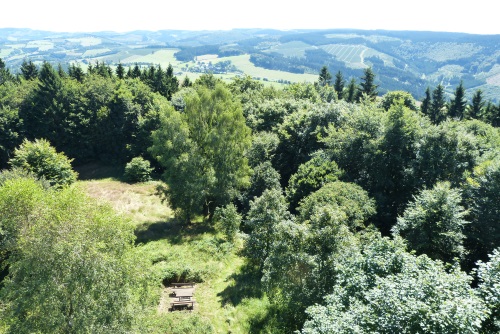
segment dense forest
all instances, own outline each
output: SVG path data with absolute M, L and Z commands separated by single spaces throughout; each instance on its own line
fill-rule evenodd
M 199 225 L 216 230 L 220 238 L 216 247 L 230 249 L 245 258 L 243 277 L 255 277 L 258 284 L 241 289 L 269 298 L 267 316 L 255 321 L 253 332 L 282 333 L 498 333 L 500 322 L 500 105 L 485 100 L 478 89 L 470 101 L 465 98 L 464 82 L 459 82 L 451 99 L 444 94 L 444 86 L 428 87 L 421 102 L 405 91 L 380 92 L 373 69 L 367 67 L 357 79 L 345 80 L 342 71 L 332 74 L 327 66 L 321 66 L 316 83 L 293 83 L 280 90 L 244 76 L 227 82 L 206 73 L 194 81 L 176 78 L 171 67 L 117 65 L 115 69 L 102 62 L 91 64 L 86 71 L 74 64 L 65 69 L 45 62 L 40 66 L 26 59 L 15 73 L 0 58 L 0 278 L 0 333 L 169 333 L 155 312 L 159 297 L 151 292 L 175 277 L 201 283 L 205 277 L 194 269 L 176 276 L 175 268 L 154 273 L 148 271 L 131 224 L 109 207 L 86 196 L 75 183 L 79 176 L 74 170 L 90 162 L 123 166 L 128 182 L 162 179 L 157 192 L 175 212 L 176 221 L 186 228 Z M 182 332 L 210 333 L 214 330 L 204 322 Z

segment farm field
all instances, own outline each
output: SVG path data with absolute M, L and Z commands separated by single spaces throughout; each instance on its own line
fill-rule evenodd
M 218 61 L 230 60 L 235 67 L 254 78 L 266 78 L 271 81 L 284 80 L 295 82 L 313 82 L 317 80 L 318 76 L 311 74 L 298 74 L 274 70 L 270 70 L 261 68 L 256 66 L 250 62 L 250 55 L 241 55 L 237 56 L 219 58 Z
M 156 51 L 152 51 L 151 49 L 140 49 L 136 50 L 131 50 L 126 53 L 131 54 L 127 57 L 122 59 L 121 62 L 125 64 L 142 63 L 149 63 L 155 65 L 161 65 L 164 69 L 170 64 L 175 68 L 180 68 L 182 63 L 176 60 L 174 55 L 179 49 L 164 49 Z M 148 51 L 148 53 L 145 52 Z
M 281 54 L 286 57 L 305 57 L 305 51 L 308 50 L 317 49 L 317 47 L 298 41 L 293 41 L 295 42 L 290 42 L 276 45 L 269 48 L 266 52 L 276 52 Z
M 337 59 L 346 63 L 346 65 L 352 68 L 365 68 L 369 66 L 365 62 L 365 58 L 374 56 L 378 57 L 382 59 L 386 65 L 392 65 L 392 57 L 389 56 L 365 46 L 361 45 L 333 44 L 321 46 L 322 49 L 331 54 L 336 56 Z

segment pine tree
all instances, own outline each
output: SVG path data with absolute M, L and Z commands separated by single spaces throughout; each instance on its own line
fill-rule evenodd
M 136 62 L 131 72 L 131 78 L 140 78 L 141 76 L 141 71 L 139 66 Z
M 339 70 L 335 76 L 334 88 L 337 94 L 338 99 L 341 100 L 343 97 L 345 82 L 343 75 Z
M 82 69 L 80 65 L 71 64 L 68 69 L 68 73 L 69 77 L 76 79 L 79 82 L 83 82 L 83 80 L 85 76 L 85 74 Z
M 377 90 L 378 86 L 374 84 L 375 75 L 370 66 L 364 70 L 364 74 L 361 78 L 361 81 L 360 86 L 358 92 L 357 100 L 360 101 L 363 95 L 367 95 L 370 99 L 374 100 L 378 94 Z
M 23 60 L 20 70 L 25 80 L 33 80 L 37 78 L 38 76 L 38 69 L 36 65 L 30 59 L 29 61 Z
M 432 95 L 432 101 L 429 116 L 432 122 L 436 124 L 440 123 L 446 119 L 446 103 L 444 95 L 444 88 L 440 83 L 433 92 Z
M 122 62 L 119 62 L 116 69 L 116 74 L 119 79 L 124 79 L 125 75 L 125 70 L 122 64 L 120 63 Z
M 449 116 L 452 118 L 457 119 L 459 120 L 463 118 L 465 113 L 467 104 L 467 100 L 465 98 L 465 90 L 463 86 L 463 82 L 461 81 L 458 87 L 456 88 L 455 93 L 455 97 L 451 102 L 449 110 Z
M 186 75 L 182 83 L 182 87 L 191 87 L 192 85 L 192 83 L 188 76 Z
M 474 94 L 472 98 L 472 103 L 469 107 L 468 117 L 474 119 L 479 119 L 482 115 L 483 110 L 485 103 L 483 100 L 482 96 L 482 92 L 479 88 Z
M 345 97 L 346 101 L 351 103 L 355 102 L 357 94 L 358 88 L 356 81 L 354 78 L 352 78 L 348 86 L 347 85 L 346 95 Z
M 428 86 L 425 92 L 425 97 L 422 101 L 422 103 L 420 109 L 423 114 L 429 116 L 429 115 L 431 108 L 431 104 L 432 102 L 430 89 Z
M 327 66 L 326 65 L 322 67 L 319 74 L 318 83 L 320 87 L 326 86 L 331 84 L 331 81 L 332 77 L 329 71 Z
M 0 85 L 4 84 L 5 82 L 10 81 L 14 79 L 14 76 L 11 74 L 10 70 L 6 67 L 6 63 L 0 58 Z

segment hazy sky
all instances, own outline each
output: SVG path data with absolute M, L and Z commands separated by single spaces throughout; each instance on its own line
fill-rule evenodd
M 0 21 L 0 28 L 18 27 L 56 31 L 81 31 L 90 32 L 108 30 L 123 32 L 140 29 L 147 30 L 179 29 L 184 30 L 225 30 L 235 28 L 317 29 L 339 28 L 445 31 L 489 34 L 500 34 L 500 27 L 495 2 L 491 0 L 479 0 L 463 2 L 454 0 L 420 0 L 416 1 L 394 0 L 311 0 L 299 1 L 253 0 L 241 1 L 219 0 L 146 0 L 130 1 L 91 0 L 5 0 L 0 6 L 2 13 Z

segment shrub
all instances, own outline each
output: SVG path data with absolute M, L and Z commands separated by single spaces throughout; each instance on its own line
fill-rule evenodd
M 78 174 L 72 168 L 71 163 L 72 159 L 68 159 L 64 153 L 58 153 L 54 147 L 52 147 L 48 141 L 44 139 L 37 139 L 33 142 L 24 140 L 20 147 L 15 149 L 13 158 L 8 162 L 13 168 L 20 168 L 35 174 L 39 179 L 43 178 L 49 182 L 51 186 L 58 187 L 62 187 L 71 184 L 76 181 Z
M 146 160 L 141 157 L 134 157 L 130 162 L 126 164 L 125 168 L 124 177 L 127 181 L 132 182 L 145 182 L 151 180 L 151 172 L 154 169 L 150 167 L 150 161 Z

